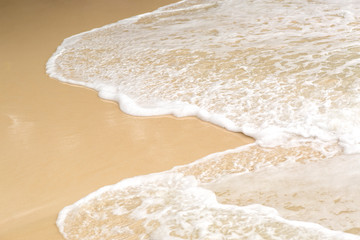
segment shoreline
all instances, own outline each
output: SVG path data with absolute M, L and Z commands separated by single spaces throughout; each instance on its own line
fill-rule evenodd
M 171 116 L 151 117 L 135 117 L 122 113 L 116 103 L 98 98 L 94 90 L 63 83 L 49 77 L 45 74 L 45 64 L 62 40 L 72 35 L 98 27 L 129 17 L 154 10 L 160 7 L 178 1 L 164 0 L 150 2 L 143 0 L 121 2 L 112 0 L 101 2 L 84 0 L 70 3 L 37 0 L 32 2 L 25 1 L 4 3 L 0 11 L 3 19 L 0 23 L 3 30 L 0 48 L 2 54 L 0 64 L 2 74 L 0 84 L 5 91 L 0 97 L 0 128 L 3 140 L 0 149 L 2 153 L 0 176 L 1 181 L 0 190 L 5 197 L 0 200 L 1 208 L 0 239 L 63 239 L 57 229 L 55 224 L 58 212 L 64 207 L 76 201 L 99 188 L 130 177 L 168 170 L 175 166 L 190 163 L 209 154 L 226 150 L 252 142 L 252 139 L 241 134 L 231 132 L 193 117 L 177 118 Z

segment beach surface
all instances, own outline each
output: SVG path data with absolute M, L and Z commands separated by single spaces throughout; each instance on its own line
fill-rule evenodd
M 105 185 L 113 184 L 125 178 L 167 170 L 175 166 L 192 162 L 211 153 L 227 150 L 253 141 L 252 139 L 238 133 L 234 133 L 192 117 L 176 118 L 169 116 L 144 118 L 130 116 L 121 112 L 117 104 L 100 99 L 95 91 L 62 83 L 47 76 L 45 72 L 45 64 L 56 48 L 66 37 L 132 16 L 154 10 L 159 7 L 177 1 L 163 0 L 151 1 L 141 0 L 101 1 L 91 0 L 67 1 L 26 0 L 21 1 L 1 1 L 0 6 L 0 90 L 0 165 L 0 239 L 38 239 L 62 239 L 55 224 L 58 212 L 64 207 Z

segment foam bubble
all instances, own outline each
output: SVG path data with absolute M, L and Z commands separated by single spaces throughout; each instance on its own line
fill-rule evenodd
M 286 220 L 280 217 L 275 209 L 259 205 L 240 206 L 219 204 L 216 200 L 214 193 L 199 186 L 195 178 L 172 173 L 162 173 L 128 179 L 115 185 L 101 189 L 62 211 L 57 223 L 61 231 L 67 239 L 111 239 L 123 237 L 129 232 L 134 233 L 140 229 L 144 232 L 139 237 L 143 239 L 360 239 L 353 235 L 332 231 L 313 223 Z M 117 229 L 126 220 L 125 229 Z M 122 210 L 116 210 L 124 204 L 127 211 Z
M 275 165 L 280 177 L 291 177 L 295 170 L 290 167 L 282 172 L 281 164 L 317 162 L 316 168 L 324 167 L 330 158 L 344 154 L 360 153 L 360 59 L 360 4 L 356 1 L 321 0 L 315 1 L 297 1 L 253 0 L 245 1 L 223 0 L 214 2 L 209 0 L 185 0 L 178 3 L 163 7 L 156 11 L 134 17 L 68 38 L 58 48 L 47 64 L 47 74 L 62 81 L 96 89 L 101 97 L 119 102 L 120 108 L 130 114 L 144 116 L 171 114 L 178 116 L 195 116 L 233 131 L 242 132 L 255 138 L 257 143 L 209 156 L 190 165 L 178 167 L 169 172 L 130 179 L 113 186 L 104 188 L 62 211 L 59 217 L 58 224 L 61 231 L 67 238 L 83 239 L 125 237 L 135 234 L 143 238 L 177 239 L 182 238 L 239 239 L 358 239 L 358 237 L 330 230 L 313 223 L 292 221 L 281 218 L 274 209 L 260 205 L 240 206 L 217 203 L 215 192 L 203 188 L 207 184 L 219 182 L 221 187 L 227 186 L 223 178 L 249 174 L 267 182 L 265 167 Z M 339 173 L 336 164 L 328 169 L 339 175 L 343 185 L 351 178 L 342 177 L 351 172 L 354 162 L 336 160 L 348 167 Z M 327 177 L 317 183 L 316 187 L 328 186 L 331 178 Z M 359 227 L 353 221 L 339 229 L 346 230 Z M 332 228 L 338 228 L 314 218 L 301 220 L 318 222 Z M 322 174 L 318 172 L 310 174 L 307 166 L 305 178 Z M 266 188 L 261 181 L 257 187 Z
M 50 75 L 61 80 L 94 88 L 99 91 L 101 97 L 118 101 L 123 111 L 136 115 L 150 115 L 171 114 L 178 116 L 194 115 L 234 131 L 241 131 L 264 142 L 286 142 L 290 134 L 307 137 L 317 137 L 323 140 L 338 140 L 348 153 L 356 153 L 359 148 L 360 117 L 359 90 L 359 54 L 360 22 L 356 14 L 360 7 L 353 3 L 351 9 L 343 3 L 321 1 L 311 2 L 296 1 L 292 3 L 269 1 L 234 1 L 226 0 L 215 3 L 206 0 L 197 2 L 186 1 L 142 15 L 71 37 L 63 42 L 48 63 L 47 70 Z M 266 139 L 270 134 L 273 139 Z
M 358 204 L 360 201 L 360 188 L 357 183 L 360 182 L 360 155 L 356 155 L 349 157 L 338 157 L 321 162 L 309 163 L 284 164 L 276 168 L 272 167 L 264 168 L 258 171 L 246 174 L 236 174 L 224 176 L 224 177 L 204 186 L 217 194 L 218 199 L 221 203 L 232 204 L 241 206 L 255 203 L 259 203 L 276 208 L 284 218 L 289 219 L 314 222 L 335 230 L 360 234 L 360 207 Z

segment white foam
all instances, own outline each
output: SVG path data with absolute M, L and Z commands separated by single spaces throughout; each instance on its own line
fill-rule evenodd
M 354 184 L 359 180 L 359 173 L 357 169 L 359 164 L 359 155 L 351 158 L 342 156 L 339 161 L 332 160 L 319 163 L 305 165 L 299 168 L 297 161 L 303 162 L 304 146 L 314 147 L 328 157 L 339 154 L 339 150 L 326 143 L 316 142 L 305 142 L 301 141 L 288 143 L 289 160 L 277 168 L 269 167 L 269 162 L 261 162 L 255 148 L 264 152 L 265 156 L 282 158 L 279 152 L 271 148 L 267 149 L 260 148 L 256 143 L 220 153 L 210 155 L 187 166 L 177 167 L 167 172 L 153 174 L 126 179 L 114 185 L 104 187 L 62 210 L 57 221 L 60 230 L 66 238 L 87 239 L 98 238 L 113 239 L 124 233 L 134 231 L 126 225 L 117 225 L 120 229 L 113 231 L 113 223 L 120 222 L 121 217 L 129 216 L 136 221 L 141 221 L 147 236 L 152 239 L 255 239 L 360 239 L 360 236 L 353 235 L 338 231 L 333 231 L 311 222 L 287 220 L 280 216 L 276 209 L 257 204 L 244 205 L 219 204 L 214 192 L 229 192 L 235 195 L 252 194 L 247 189 L 252 188 L 253 192 L 260 193 L 270 188 L 264 187 L 270 178 L 272 182 L 271 187 L 281 186 L 279 191 L 274 191 L 279 194 L 285 192 L 281 187 L 285 184 L 292 184 L 291 179 L 301 179 L 302 186 L 312 189 L 321 190 L 325 187 L 330 187 L 336 195 L 346 192 L 341 202 L 338 197 L 326 201 L 337 201 L 341 204 L 327 211 L 344 212 L 349 212 L 355 216 L 360 213 L 350 207 L 358 207 L 354 196 L 348 193 L 349 187 L 356 195 L 358 186 Z M 257 164 L 257 171 L 250 173 L 240 166 L 239 172 L 243 174 L 230 173 L 217 168 L 216 175 L 206 176 L 206 167 L 202 175 L 196 176 L 183 176 L 184 168 L 197 169 L 203 164 L 223 166 L 215 162 L 232 155 L 233 161 L 243 161 L 242 157 L 247 156 L 255 159 L 246 159 L 252 167 Z M 337 217 L 329 220 L 336 224 L 344 224 L 349 228 L 357 226 L 356 218 L 351 220 L 337 222 Z M 93 237 L 94 233 L 88 230 L 89 225 L 103 228 Z M 316 151 L 308 156 L 309 161 L 320 157 Z M 314 211 L 309 215 L 319 217 L 318 212 Z M 253 180 L 248 181 L 247 177 L 258 179 L 257 183 Z M 291 203 L 304 200 L 300 197 Z M 292 194 L 297 191 L 287 187 Z M 82 232 L 80 237 L 72 232 Z M 314 184 L 314 178 L 322 180 Z M 301 170 L 302 174 L 297 176 L 296 172 Z M 278 201 L 287 204 L 279 197 Z M 326 169 L 326 176 L 321 170 Z M 127 204 L 136 203 L 132 207 Z M 225 191 L 229 188 L 235 188 L 229 191 Z M 69 225 L 69 219 L 74 222 Z M 208 184 L 209 177 L 213 178 Z M 332 176 L 337 176 L 335 181 Z M 295 189 L 301 189 L 300 185 Z M 240 155 L 245 152 L 249 154 Z M 174 236 L 183 236 L 178 238 Z
M 314 223 L 286 220 L 280 217 L 275 209 L 259 205 L 240 206 L 219 204 L 216 200 L 214 193 L 199 186 L 194 177 L 185 177 L 180 174 L 168 173 L 161 173 L 127 179 L 115 185 L 105 187 L 95 192 L 71 206 L 61 211 L 57 224 L 65 237 L 77 238 L 76 234 L 69 237 L 63 228 L 66 217 L 71 211 L 83 216 L 82 221 L 73 227 L 84 228 L 89 224 L 93 224 L 102 219 L 109 224 L 108 217 L 116 218 L 116 214 L 110 217 L 108 210 L 113 212 L 117 205 L 98 205 L 104 207 L 97 207 L 97 211 L 90 216 L 86 205 L 90 203 L 94 204 L 103 202 L 103 194 L 108 193 L 107 198 L 120 200 L 128 198 L 127 192 L 136 192 L 136 197 L 141 199 L 141 204 L 129 211 L 132 218 L 141 219 L 146 227 L 146 234 L 152 239 L 261 239 L 265 238 L 272 239 L 359 239 L 359 236 L 332 231 Z M 119 231 L 114 232 L 105 224 L 102 231 L 95 238 L 114 238 Z M 151 224 L 158 221 L 158 225 Z M 86 239 L 93 239 L 90 235 Z M 131 185 L 131 190 L 126 189 Z
M 351 9 L 345 4 L 321 2 L 309 3 L 299 1 L 289 4 L 268 1 L 236 2 L 228 0 L 216 2 L 200 1 L 196 4 L 186 1 L 142 15 L 71 37 L 65 40 L 46 65 L 49 75 L 63 81 L 97 89 L 101 97 L 118 101 L 123 111 L 131 114 L 144 116 L 170 114 L 177 116 L 195 115 L 204 120 L 212 122 L 233 131 L 241 131 L 265 143 L 284 143 L 291 136 L 317 137 L 323 140 L 338 140 L 347 153 L 359 152 L 360 113 L 359 100 L 359 73 L 356 69 L 360 59 L 358 54 L 360 31 L 356 26 L 360 22 L 356 14 L 360 8 L 354 2 Z M 206 15 L 214 15 L 219 17 L 209 19 Z
M 356 1 L 321 0 L 317 1 L 283 1 L 261 0 L 245 1 L 225 0 L 219 1 L 201 0 L 195 1 L 185 0 L 178 3 L 163 7 L 155 11 L 127 19 L 65 39 L 47 63 L 47 74 L 62 81 L 92 88 L 98 91 L 100 97 L 116 101 L 124 112 L 139 116 L 148 116 L 170 114 L 177 116 L 195 116 L 236 132 L 242 132 L 257 139 L 255 144 L 210 156 L 187 166 L 191 169 L 215 158 L 256 148 L 265 157 L 269 147 L 278 147 L 289 155 L 282 157 L 294 162 L 302 158 L 309 162 L 344 153 L 349 154 L 360 153 L 360 54 L 360 4 Z M 316 224 L 284 220 L 273 209 L 258 205 L 245 206 L 223 205 L 216 202 L 214 193 L 199 186 L 201 181 L 216 181 L 225 175 L 242 173 L 276 163 L 281 157 L 259 159 L 256 154 L 248 155 L 247 166 L 244 159 L 235 159 L 234 169 L 221 170 L 214 167 L 195 178 L 173 173 L 185 168 L 180 166 L 171 172 L 139 177 L 123 181 L 115 186 L 104 188 L 63 210 L 59 216 L 58 225 L 63 234 L 68 234 L 64 229 L 66 217 L 70 212 L 82 209 L 85 203 L 102 201 L 101 194 L 122 191 L 113 197 L 123 200 L 123 195 L 142 197 L 142 205 L 131 211 L 133 218 L 145 218 L 147 225 L 156 220 L 160 222 L 160 227 L 153 229 L 149 226 L 148 234 L 155 238 L 175 239 L 176 234 L 195 238 L 258 239 L 261 233 L 274 238 L 292 239 L 358 239 L 358 237 L 328 230 Z M 155 203 L 161 204 L 162 211 L 149 214 L 148 209 Z M 114 207 L 112 215 L 123 215 L 127 209 Z M 317 153 L 302 156 L 303 147 Z M 111 234 L 133 231 L 114 229 Z M 128 195 L 125 190 L 132 188 L 135 192 Z M 161 189 L 156 193 L 152 192 L 154 188 Z
M 321 162 L 303 164 L 299 163 L 284 164 L 281 166 L 263 168 L 255 172 L 243 174 L 234 174 L 225 176 L 209 184 L 202 185 L 206 188 L 218 193 L 219 201 L 223 203 L 242 205 L 250 204 L 255 202 L 276 208 L 280 212 L 282 216 L 288 219 L 299 220 L 304 220 L 318 223 L 329 228 L 341 231 L 351 231 L 351 229 L 360 229 L 360 207 L 358 203 L 360 202 L 360 186 L 356 183 L 360 182 L 360 155 L 337 157 Z

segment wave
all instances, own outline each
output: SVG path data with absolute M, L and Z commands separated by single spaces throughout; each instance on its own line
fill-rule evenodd
M 117 101 L 124 112 L 134 115 L 147 116 L 170 114 L 177 116 L 195 116 L 235 132 L 242 132 L 256 139 L 256 143 L 210 156 L 185 166 L 180 166 L 169 171 L 125 180 L 115 185 L 103 188 L 61 211 L 57 225 L 67 239 L 92 239 L 136 236 L 146 239 L 359 239 L 360 229 L 358 224 L 359 210 L 355 203 L 360 189 L 349 181 L 359 181 L 358 161 L 360 150 L 360 42 L 360 5 L 355 1 L 346 2 L 325 0 L 312 1 L 236 0 L 211 1 L 207 0 L 184 0 L 149 13 L 127 19 L 65 39 L 47 63 L 47 74 L 62 81 L 97 89 L 100 97 Z M 298 196 L 299 192 L 309 191 L 323 206 L 337 208 L 325 215 L 318 209 L 310 209 L 311 201 Z M 289 185 L 267 184 L 271 180 L 289 181 Z M 331 175 L 335 174 L 341 183 L 335 190 Z M 324 177 L 317 181 L 313 181 L 314 176 Z M 331 171 L 326 176 L 322 171 Z M 314 188 L 305 188 L 314 183 Z

